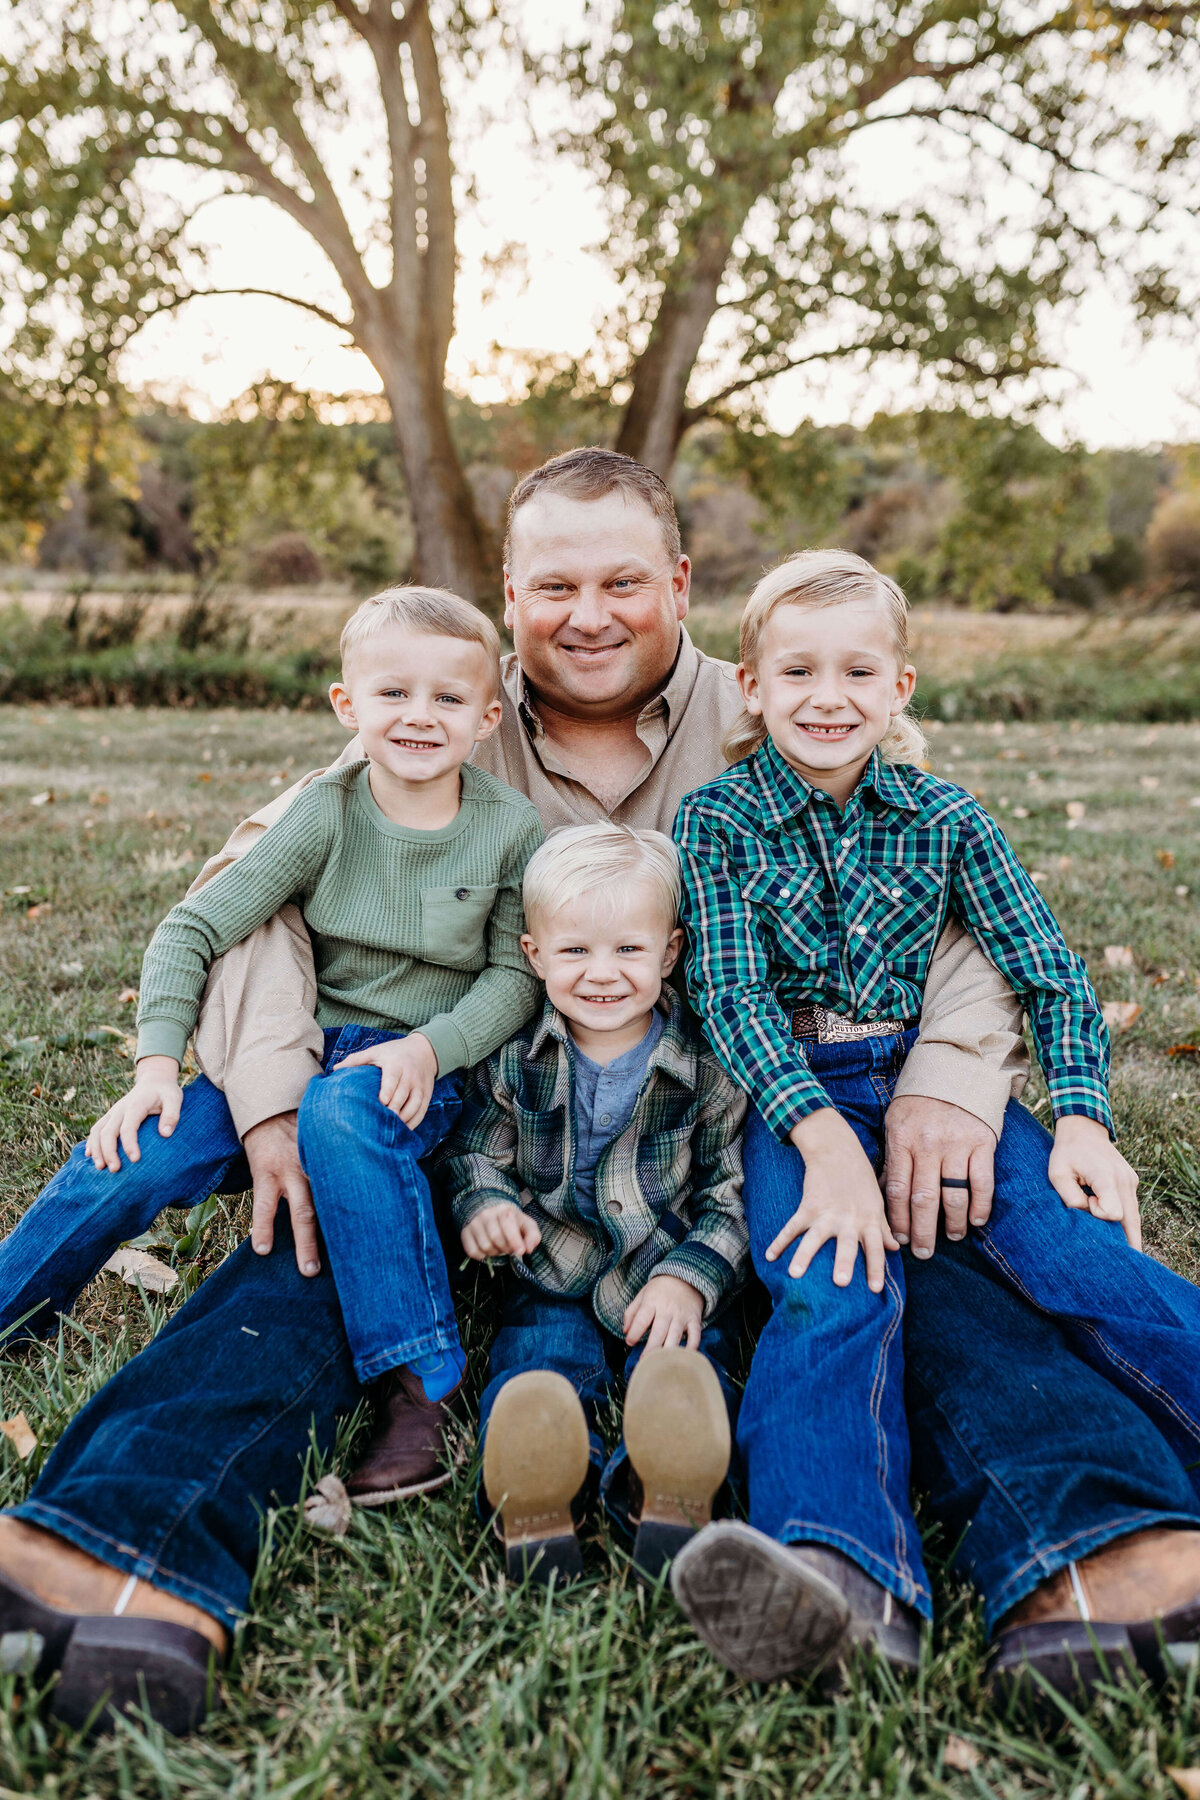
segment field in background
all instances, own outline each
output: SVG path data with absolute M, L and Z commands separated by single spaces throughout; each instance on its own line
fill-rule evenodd
M 792 1800 L 792 1796 L 954 1797 L 959 1800 L 1178 1800 L 1167 1766 L 1200 1764 L 1196 1671 L 1166 1696 L 1116 1689 L 1084 1720 L 1034 1728 L 999 1718 L 983 1699 L 981 1622 L 968 1594 L 944 1569 L 946 1546 L 930 1536 L 940 1621 L 918 1678 L 857 1674 L 835 1707 L 810 1687 L 741 1688 L 697 1645 L 667 1596 L 637 1587 L 623 1550 L 603 1531 L 588 1543 L 586 1583 L 559 1601 L 511 1587 L 472 1510 L 465 1471 L 450 1489 L 390 1513 L 356 1513 L 346 1540 L 316 1537 L 289 1510 L 264 1522 L 275 1554 L 261 1566 L 251 1617 L 224 1682 L 226 1707 L 199 1739 L 178 1745 L 128 1725 L 111 1743 L 81 1748 L 32 1718 L 15 1677 L 0 1676 L 0 1782 L 6 1791 L 80 1800 L 117 1794 L 159 1800 L 267 1800 L 267 1796 L 571 1800 Z M 342 741 L 333 719 L 318 713 L 103 711 L 0 707 L 0 968 L 0 1229 L 7 1229 L 130 1074 L 131 991 L 151 929 L 232 823 L 306 768 L 323 763 Z M 1102 998 L 1142 1008 L 1115 1043 L 1115 1102 L 1124 1145 L 1143 1173 L 1148 1244 L 1176 1268 L 1200 1279 L 1200 1057 L 1177 1046 L 1200 1044 L 1200 727 L 953 726 L 932 730 L 936 767 L 980 794 L 1006 828 L 1088 962 Z M 57 1345 L 20 1352 L 3 1365 L 3 1417 L 24 1411 L 40 1441 L 27 1462 L 0 1439 L 0 1505 L 21 1498 L 69 1417 L 234 1243 L 246 1225 L 245 1202 L 225 1201 L 172 1296 L 146 1301 L 110 1274 L 94 1281 Z M 462 1307 L 474 1382 L 479 1382 L 493 1305 L 487 1275 L 478 1275 Z M 1109 966 L 1105 946 L 1130 950 L 1127 966 Z

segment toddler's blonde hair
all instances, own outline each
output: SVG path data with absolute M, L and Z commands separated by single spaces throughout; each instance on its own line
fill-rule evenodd
M 884 607 L 892 632 L 899 667 L 908 663 L 908 602 L 898 584 L 857 554 L 832 549 L 795 552 L 761 578 L 750 595 L 741 620 L 739 653 L 741 664 L 755 671 L 763 634 L 771 616 L 782 606 L 793 605 L 815 609 L 856 601 L 878 601 Z M 879 746 L 885 761 L 921 764 L 927 757 L 927 743 L 915 718 L 906 709 L 893 720 Z M 768 736 L 763 719 L 745 711 L 726 738 L 722 747 L 727 761 L 732 764 L 755 752 Z
M 395 586 L 363 601 L 347 621 L 341 633 L 340 651 L 343 667 L 353 650 L 395 624 L 419 635 L 440 636 L 476 643 L 485 651 L 492 677 L 492 695 L 500 690 L 501 641 L 494 625 L 478 608 L 449 590 L 413 585 Z
M 554 830 L 527 863 L 523 881 L 523 901 L 527 922 L 533 931 L 536 922 L 545 923 L 555 910 L 591 895 L 603 894 L 615 911 L 627 895 L 630 884 L 638 881 L 652 890 L 668 929 L 673 929 L 678 917 L 681 881 L 679 855 L 672 840 L 655 830 L 636 831 L 621 824 L 599 822 Z

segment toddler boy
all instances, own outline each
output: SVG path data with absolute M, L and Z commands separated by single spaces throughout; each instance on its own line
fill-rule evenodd
M 744 1278 L 748 1243 L 741 1202 L 740 1132 L 746 1104 L 664 981 L 680 953 L 678 856 L 664 835 L 599 823 L 556 832 L 532 858 L 524 876 L 525 955 L 546 986 L 545 1010 L 469 1076 L 459 1123 L 437 1157 L 468 1256 L 510 1258 L 502 1319 L 481 1404 L 485 1493 L 501 1521 L 510 1573 L 568 1579 L 582 1568 L 572 1509 L 590 1475 L 618 1525 L 635 1529 L 634 1563 L 653 1577 L 709 1515 L 728 1468 L 735 1394 L 730 1375 L 738 1334 L 725 1306 Z M 596 1411 L 615 1389 L 622 1366 L 629 1381 L 623 1445 L 607 1461 L 596 1431 Z
M 499 641 L 493 625 L 469 603 L 440 589 L 392 588 L 359 606 L 341 635 L 342 675 L 329 694 L 340 723 L 360 735 L 365 759 L 315 779 L 244 856 L 171 911 L 155 933 L 141 971 L 136 1084 L 95 1126 L 0 1247 L 0 1332 L 47 1333 L 118 1244 L 144 1231 L 162 1209 L 248 1186 L 248 1172 L 224 1095 L 201 1075 L 180 1092 L 179 1072 L 211 962 L 291 900 L 298 902 L 313 941 L 325 1059 L 299 1107 L 299 1141 L 360 1381 L 380 1383 L 380 1420 L 367 1459 L 348 1484 L 358 1502 L 372 1505 L 437 1486 L 449 1478 L 442 1453 L 447 1406 L 465 1366 L 422 1162 L 452 1125 L 461 1104 L 458 1071 L 486 1057 L 536 1006 L 537 984 L 522 955 L 521 877 L 543 831 L 531 802 L 466 761 L 499 721 Z M 140 1129 L 155 1114 L 159 1130 Z

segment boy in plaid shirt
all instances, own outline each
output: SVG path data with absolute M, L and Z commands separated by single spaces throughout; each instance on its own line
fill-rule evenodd
M 738 1340 L 726 1304 L 744 1279 L 747 1241 L 741 1202 L 740 1134 L 746 1103 L 664 981 L 680 954 L 678 857 L 663 834 L 600 823 L 557 832 L 532 858 L 524 875 L 525 955 L 547 987 L 544 1012 L 471 1075 L 459 1124 L 438 1159 L 465 1250 L 474 1260 L 509 1257 L 503 1316 L 481 1405 L 485 1492 L 502 1525 L 510 1573 L 567 1579 L 582 1569 L 572 1507 L 591 1477 L 616 1523 L 635 1532 L 634 1564 L 652 1577 L 706 1520 L 728 1468 L 735 1394 L 729 1375 Z M 596 1431 L 596 1412 L 623 1374 L 629 1382 L 623 1443 L 608 1459 Z

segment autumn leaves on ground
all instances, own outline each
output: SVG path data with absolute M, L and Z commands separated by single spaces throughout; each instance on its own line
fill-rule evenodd
M 1196 1671 L 1167 1695 L 1117 1688 L 1086 1717 L 1035 1725 L 996 1716 L 981 1691 L 981 1622 L 966 1590 L 941 1573 L 938 1628 L 917 1680 L 857 1674 L 835 1706 L 805 1687 L 743 1690 L 692 1639 L 668 1596 L 641 1589 L 606 1531 L 589 1540 L 586 1583 L 558 1602 L 510 1587 L 470 1508 L 467 1473 L 448 1490 L 391 1513 L 356 1513 L 344 1538 L 315 1533 L 291 1511 L 264 1519 L 264 1555 L 251 1618 L 224 1682 L 225 1707 L 200 1738 L 178 1744 L 131 1725 L 92 1748 L 42 1727 L 15 1677 L 0 1676 L 0 1788 L 60 1796 L 508 1796 L 678 1796 L 909 1795 L 1119 1797 L 1178 1795 L 1172 1770 L 1200 1767 Z M 128 1045 L 140 956 L 152 928 L 232 822 L 338 747 L 336 727 L 322 715 L 0 708 L 0 1225 L 6 1230 L 129 1074 Z M 1114 1026 L 1114 1095 L 1124 1145 L 1142 1173 L 1148 1245 L 1180 1271 L 1200 1276 L 1200 726 L 937 725 L 931 733 L 938 770 L 975 791 L 1002 822 L 1087 962 Z M 244 1203 L 222 1200 L 207 1221 L 170 1214 L 154 1254 L 180 1274 L 171 1292 L 146 1296 L 111 1272 L 98 1277 L 56 1343 L 11 1357 L 3 1366 L 0 1417 L 27 1421 L 0 1440 L 0 1505 L 20 1498 L 69 1417 L 220 1259 L 246 1226 Z M 468 1290 L 464 1321 L 477 1381 L 494 1304 L 485 1273 Z M 931 1561 L 941 1570 L 950 1546 L 930 1540 Z

